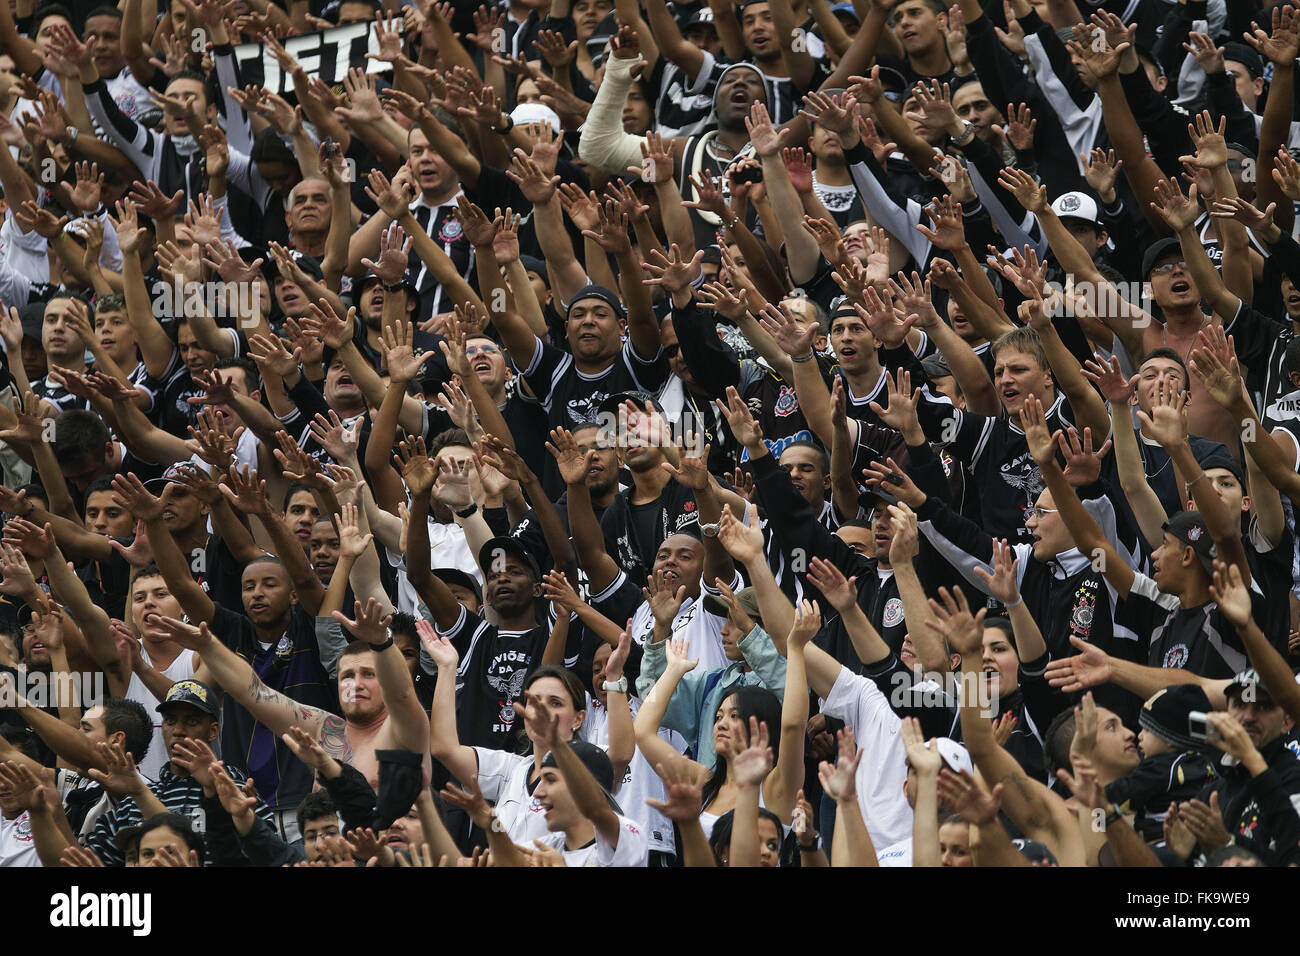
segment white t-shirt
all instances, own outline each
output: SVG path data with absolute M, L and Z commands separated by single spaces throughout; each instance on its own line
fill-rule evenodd
M 913 841 L 910 837 L 886 848 L 878 853 L 878 866 L 883 867 L 913 867 Z
M 911 839 L 912 813 L 903 791 L 906 775 L 906 755 L 900 734 L 901 720 L 890 707 L 888 701 L 872 681 L 842 668 L 822 708 L 826 716 L 842 719 L 854 733 L 858 747 L 864 751 L 857 773 L 858 800 L 874 846 L 891 847 L 898 842 Z
M 666 799 L 666 791 L 662 780 L 648 762 L 638 747 L 621 780 L 615 780 L 613 793 L 625 814 L 643 829 L 649 849 L 670 853 L 675 853 L 673 824 L 661 812 L 647 805 L 646 799 L 651 798 L 662 801 Z M 605 750 L 609 750 L 609 712 L 599 701 L 588 694 L 586 702 L 586 717 L 578 733 L 582 739 Z M 686 751 L 687 743 L 680 733 L 661 727 L 658 735 L 680 753 Z M 642 702 L 639 698 L 629 697 L 630 710 L 634 718 Z
M 157 780 L 162 767 L 171 758 L 165 753 L 161 732 L 162 715 L 157 712 L 156 708 L 160 702 L 146 686 L 139 676 L 133 673 L 124 698 L 140 703 L 149 714 L 153 723 L 153 733 L 148 750 L 143 760 L 138 761 L 138 769 L 145 779 L 152 782 Z M 182 651 L 172 663 L 160 673 L 174 682 L 191 678 L 194 673 L 194 652 Z
M 702 599 L 705 594 L 720 595 L 719 591 L 710 584 L 701 580 L 701 599 L 686 598 L 672 624 L 673 637 L 686 638 L 688 645 L 688 654 L 699 659 L 699 667 L 703 673 L 725 669 L 729 664 L 722 646 L 721 632 L 727 617 L 713 614 L 705 609 Z M 654 627 L 654 619 L 648 603 L 643 601 L 634 612 L 631 635 L 642 646 Z M 729 584 L 734 590 L 744 587 L 739 572 L 733 572 L 733 579 Z M 605 592 L 611 595 L 622 582 L 623 572 Z
M 495 804 L 498 820 L 511 841 L 531 848 L 535 839 L 547 839 L 551 834 L 547 828 L 543 808 L 528 789 L 528 780 L 534 760 L 533 754 L 520 756 L 489 748 L 473 747 L 478 756 L 478 785 L 485 798 Z
M 18 817 L 12 820 L 0 813 L 0 868 L 15 867 L 38 867 L 42 866 L 34 841 L 29 813 L 24 810 Z
M 624 816 L 618 815 L 620 830 L 617 846 L 610 846 L 597 830 L 593 843 L 575 850 L 564 849 L 565 836 L 563 832 L 551 834 L 541 842 L 560 850 L 568 867 L 645 867 L 648 863 L 648 846 L 645 832 L 638 823 Z

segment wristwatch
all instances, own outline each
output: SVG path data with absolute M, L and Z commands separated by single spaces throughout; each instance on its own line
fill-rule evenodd
M 623 676 L 617 681 L 604 681 L 602 687 L 607 692 L 621 693 L 627 695 L 629 684 L 627 677 Z
M 719 523 L 701 523 L 700 526 L 701 531 L 704 537 L 709 538 L 716 538 L 719 530 Z
M 1110 810 L 1105 819 L 1105 825 L 1109 826 L 1121 819 L 1123 815 L 1119 807 L 1114 803 L 1112 803 Z
M 407 288 L 402 282 L 392 284 L 384 283 L 382 287 L 386 293 L 394 293 L 405 290 Z
M 463 511 L 455 511 L 454 513 L 458 518 L 467 519 L 473 515 L 478 509 L 477 503 L 473 502 Z
M 387 631 L 387 638 L 383 643 L 371 645 L 372 651 L 377 652 L 383 651 L 394 644 L 394 636 L 390 627 Z
M 963 121 L 963 131 L 959 136 L 951 138 L 952 144 L 961 147 L 969 144 L 974 137 L 975 133 L 975 126 L 969 121 Z

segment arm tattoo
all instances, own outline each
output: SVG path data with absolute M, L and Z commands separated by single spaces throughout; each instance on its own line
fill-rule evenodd
M 351 747 L 346 734 L 346 721 L 342 718 L 332 714 L 326 716 L 321 727 L 319 741 L 322 748 L 327 754 L 342 763 L 350 764 L 353 756 Z

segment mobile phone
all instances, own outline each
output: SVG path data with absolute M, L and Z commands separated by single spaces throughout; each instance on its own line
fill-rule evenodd
M 1213 743 L 1220 738 L 1217 730 L 1208 720 L 1207 713 L 1194 711 L 1188 714 L 1188 735 L 1195 740 L 1207 743 Z
M 324 141 L 324 155 L 328 158 L 334 158 L 339 154 L 340 150 L 339 144 L 330 137 Z
M 734 173 L 732 177 L 733 182 L 758 183 L 763 181 L 763 174 L 761 166 L 749 166 Z
M 902 485 L 905 479 L 902 474 L 895 472 L 889 472 L 884 478 L 885 481 L 891 484 L 898 485 Z

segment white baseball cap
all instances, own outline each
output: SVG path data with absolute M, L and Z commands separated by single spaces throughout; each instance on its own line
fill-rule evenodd
M 1096 201 L 1085 193 L 1078 191 L 1071 191 L 1063 194 L 1051 203 L 1051 209 L 1060 218 L 1074 218 L 1084 220 L 1094 224 L 1099 224 L 1099 211 Z
M 557 135 L 562 132 L 562 126 L 560 118 L 554 110 L 543 104 L 537 103 L 519 104 L 510 115 L 515 124 L 520 125 L 541 122 L 547 122 Z
M 973 775 L 974 771 L 973 762 L 967 749 L 961 744 L 947 737 L 939 737 L 925 743 L 927 747 L 935 746 L 948 769 L 958 774 L 963 770 Z

